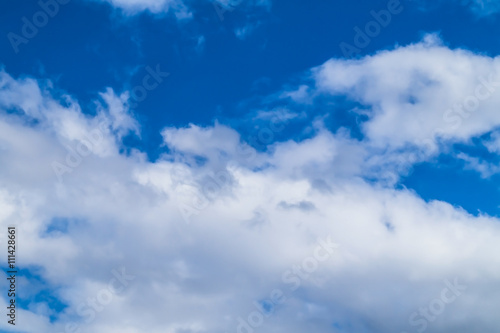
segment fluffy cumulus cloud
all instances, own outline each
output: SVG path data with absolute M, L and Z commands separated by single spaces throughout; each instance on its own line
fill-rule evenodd
M 313 70 L 317 84 L 309 89 L 316 96 L 344 95 L 364 105 L 369 117 L 362 127 L 366 137 L 355 140 L 345 128 L 332 133 L 318 120 L 307 140 L 273 143 L 259 151 L 243 141 L 236 130 L 218 123 L 208 127 L 165 128 L 162 132 L 166 152 L 153 162 L 141 151 L 124 147 L 123 137 L 140 134 L 140 127 L 128 108 L 128 95 L 108 90 L 97 96 L 95 115 L 90 117 L 71 96 L 56 94 L 46 82 L 0 73 L 0 219 L 2 226 L 18 225 L 19 264 L 31 274 L 24 274 L 26 294 L 30 285 L 42 285 L 51 297 L 37 298 L 24 294 L 18 332 L 169 332 L 173 333 L 216 332 L 424 332 L 494 332 L 500 325 L 497 310 L 500 304 L 497 285 L 500 274 L 500 224 L 496 218 L 470 215 L 460 208 L 441 201 L 426 202 L 411 191 L 365 180 L 369 171 L 393 162 L 380 156 L 381 147 L 397 151 L 426 139 L 462 141 L 493 129 L 500 121 L 493 105 L 499 105 L 496 81 L 499 60 L 445 47 L 429 40 L 357 60 L 331 60 Z M 456 104 L 462 108 L 451 112 L 452 123 L 443 118 Z M 269 121 L 269 132 L 286 125 Z M 264 142 L 264 131 L 255 133 L 256 142 Z M 475 96 L 478 106 L 473 108 L 470 96 Z M 5 320 L 0 322 L 0 329 L 7 329 Z M 7 307 L 3 297 L 0 306 Z
M 332 59 L 312 70 L 314 85 L 308 94 L 312 96 L 325 96 L 346 98 L 359 106 L 355 111 L 369 120 L 360 123 L 360 129 L 364 136 L 363 140 L 372 151 L 382 151 L 385 159 L 412 163 L 437 153 L 455 143 L 469 144 L 472 138 L 491 134 L 491 139 L 483 143 L 490 152 L 495 152 L 498 145 L 494 131 L 500 124 L 500 116 L 497 110 L 500 100 L 500 59 L 472 53 L 463 49 L 451 49 L 443 45 L 442 41 L 435 35 L 427 35 L 422 41 L 411 45 L 397 47 L 393 50 L 379 52 L 358 60 Z
M 439 139 L 463 141 L 488 131 L 500 124 L 500 115 L 496 112 L 500 99 L 500 58 L 492 58 L 475 54 L 461 49 L 452 50 L 440 44 L 436 36 L 430 35 L 422 42 L 388 51 L 384 51 L 357 61 L 332 59 L 315 70 L 317 86 L 320 92 L 347 96 L 369 108 L 370 121 L 364 124 L 363 128 L 367 138 L 378 145 L 389 145 L 396 148 L 409 144 L 426 145 Z

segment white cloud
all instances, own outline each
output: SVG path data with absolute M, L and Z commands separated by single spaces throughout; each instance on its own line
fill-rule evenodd
M 495 174 L 500 172 L 500 167 L 496 163 L 492 163 L 484 160 L 477 157 L 470 156 L 464 153 L 458 153 L 457 157 L 465 162 L 465 168 L 475 170 L 480 173 L 481 177 L 487 178 Z
M 190 18 L 192 14 L 186 5 L 183 0 L 99 0 L 101 1 L 105 1 L 109 3 L 115 7 L 122 9 L 125 13 L 130 14 L 136 14 L 143 11 L 148 11 L 154 14 L 164 13 L 172 11 L 178 19 L 185 19 Z
M 365 167 L 365 174 L 394 183 L 411 168 L 412 164 L 426 160 L 431 156 L 450 149 L 452 143 L 470 144 L 472 139 L 493 132 L 489 140 L 483 140 L 482 144 L 492 153 L 497 153 L 497 135 L 495 131 L 500 125 L 500 115 L 497 111 L 500 100 L 500 58 L 476 54 L 464 49 L 451 49 L 445 46 L 437 36 L 432 34 L 415 44 L 398 47 L 356 60 L 332 59 L 311 71 L 316 85 L 308 90 L 313 98 L 328 96 L 332 97 L 341 96 L 361 104 L 360 112 L 369 119 L 360 124 L 365 148 L 369 151 Z M 495 166 L 486 161 L 463 154 L 456 156 L 465 161 L 468 168 L 476 169 L 485 178 L 498 172 Z
M 192 18 L 192 13 L 189 2 L 184 0 L 88 0 L 91 1 L 97 1 L 106 2 L 117 8 L 122 10 L 129 15 L 134 15 L 146 11 L 155 14 L 159 14 L 171 12 L 180 20 Z M 225 13 L 230 12 L 239 7 L 259 7 L 267 10 L 271 9 L 272 1 L 270 0 L 197 0 L 200 1 L 212 2 L 218 9 L 216 10 L 223 19 Z M 473 0 L 464 2 L 477 14 L 483 16 L 494 14 L 500 12 L 500 2 L 497 0 Z M 247 37 L 249 33 L 257 26 L 249 25 L 235 30 L 236 37 L 243 39 Z M 433 8 L 434 2 L 430 5 L 424 0 L 418 0 L 423 8 Z
M 236 37 L 240 39 L 240 40 L 244 40 L 250 36 L 261 24 L 261 22 L 258 22 L 254 23 L 249 23 L 241 27 L 236 28 L 234 31 Z
M 114 7 L 123 10 L 124 13 L 128 15 L 135 15 L 144 12 L 148 12 L 155 14 L 173 13 L 179 21 L 192 18 L 193 14 L 189 1 L 181 0 L 88 0 L 91 1 L 99 1 L 109 3 Z M 254 7 L 270 8 L 271 4 L 271 0 L 253 0 L 249 1 L 235 0 L 198 0 L 214 4 L 215 12 L 223 16 L 225 12 L 230 12 L 239 7 L 245 8 Z
M 464 142 L 471 138 L 490 131 L 496 126 L 500 125 L 500 114 L 496 111 L 500 101 L 500 59 L 475 54 L 466 50 L 458 49 L 450 49 L 440 44 L 435 36 L 430 35 L 422 42 L 388 51 L 384 51 L 358 60 L 332 59 L 314 70 L 318 91 L 335 95 L 345 95 L 367 107 L 370 120 L 362 125 L 363 132 L 374 145 L 381 147 L 389 146 L 395 149 L 411 145 L 420 147 L 435 146 L 438 139 L 459 142 Z
M 290 98 L 294 101 L 298 103 L 302 103 L 306 104 L 311 102 L 312 98 L 310 95 L 309 87 L 308 86 L 304 84 L 305 85 L 300 85 L 296 90 L 290 91 L 286 91 L 280 96 L 283 98 Z
M 34 79 L 15 79 L 4 73 L 0 74 L 0 219 L 1 228 L 17 223 L 23 268 L 40 267 L 41 277 L 68 307 L 55 322 L 50 322 L 43 304 L 33 304 L 29 313 L 20 313 L 18 329 L 27 332 L 64 332 L 64 325 L 74 322 L 83 330 L 97 333 L 122 332 L 237 332 L 238 317 L 246 318 L 256 309 L 253 302 L 269 298 L 274 288 L 284 291 L 287 298 L 258 329 L 293 332 L 331 332 L 334 324 L 360 331 L 384 332 L 417 330 L 408 321 L 411 314 L 441 295 L 445 281 L 457 279 L 468 288 L 437 320 L 427 322 L 435 333 L 493 331 L 500 325 L 497 309 L 500 305 L 497 284 L 500 273 L 499 244 L 500 220 L 485 216 L 475 217 L 443 201 L 425 202 L 414 193 L 364 181 L 367 170 L 384 167 L 399 155 L 378 153 L 379 146 L 397 148 L 425 137 L 441 124 L 443 111 L 470 94 L 480 82 L 477 76 L 495 72 L 498 60 L 433 44 L 419 43 L 355 61 L 331 60 L 316 70 L 318 91 L 330 94 L 345 94 L 371 108 L 371 119 L 363 126 L 368 139 L 354 140 L 344 128 L 333 134 L 317 121 L 308 140 L 275 143 L 260 152 L 243 143 L 237 131 L 217 123 L 209 127 L 165 128 L 162 133 L 168 152 L 156 161 L 149 161 L 140 151 L 120 155 L 123 137 L 139 129 L 127 107 L 126 94 L 117 95 L 110 89 L 101 94 L 95 118 L 84 114 L 76 100 L 63 95 L 64 102 Z M 493 95 L 456 130 L 444 132 L 449 140 L 464 140 L 497 126 L 498 116 L 492 111 L 498 95 Z M 300 290 L 291 291 L 292 281 L 282 277 L 315 253 L 318 239 L 330 237 L 341 246 L 308 277 L 300 278 Z M 96 133 L 102 136 L 76 166 L 59 181 L 52 167 L 54 160 L 64 164 L 84 140 Z M 92 312 L 88 302 L 108 293 L 110 281 L 121 266 L 133 277 L 121 293 L 112 294 L 110 303 Z M 64 219 L 67 231 L 47 232 L 55 218 Z M 190 224 L 185 221 L 179 209 L 190 209 Z M 198 156 L 205 159 L 204 163 L 195 163 Z M 3 320 L 0 329 L 8 329 Z

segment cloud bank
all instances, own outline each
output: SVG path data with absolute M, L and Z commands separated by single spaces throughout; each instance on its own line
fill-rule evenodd
M 450 49 L 431 36 L 424 41 L 356 60 L 333 59 L 311 70 L 313 83 L 307 90 L 311 96 L 296 101 L 342 96 L 362 104 L 369 118 L 361 125 L 364 138 L 354 139 L 344 127 L 332 133 L 318 118 L 309 129 L 313 134 L 307 140 L 266 143 L 263 132 L 255 133 L 256 142 L 267 147 L 257 150 L 230 127 L 217 123 L 212 126 L 166 127 L 162 132 L 166 152 L 153 162 L 143 152 L 124 146 L 123 139 L 129 135 L 140 135 L 140 127 L 128 107 L 129 93 L 118 94 L 110 89 L 97 96 L 93 115 L 84 111 L 73 97 L 55 93 L 46 82 L 32 78 L 15 78 L 4 72 L 0 72 L 0 212 L 1 226 L 16 224 L 19 230 L 19 264 L 31 273 L 25 275 L 25 285 L 42 285 L 63 309 L 55 312 L 48 300 L 21 295 L 25 303 L 16 329 L 21 332 L 173 332 L 331 332 L 421 332 L 431 328 L 433 332 L 494 332 L 500 324 L 497 314 L 500 300 L 496 286 L 500 274 L 499 249 L 500 225 L 497 218 L 473 215 L 442 201 L 425 202 L 413 191 L 395 188 L 382 181 L 388 170 L 398 175 L 401 155 L 416 154 L 413 159 L 403 159 L 409 164 L 426 159 L 449 146 L 495 130 L 500 121 L 494 106 L 500 103 L 496 77 L 500 60 L 457 49 Z M 276 132 L 287 123 L 270 119 L 266 130 Z M 2 320 L 0 328 L 8 329 Z

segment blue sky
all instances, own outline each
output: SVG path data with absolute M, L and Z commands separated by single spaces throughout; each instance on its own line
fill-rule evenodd
M 494 332 L 499 326 L 495 285 L 500 272 L 496 269 L 500 218 L 499 188 L 500 122 L 500 2 L 496 0 L 360 0 L 310 1 L 288 0 L 3 0 L 0 15 L 0 199 L 1 226 L 16 225 L 20 231 L 19 316 L 16 327 L 0 321 L 1 332 L 166 332 L 179 333 L 246 332 Z M 3 293 L 0 306 L 9 301 Z

